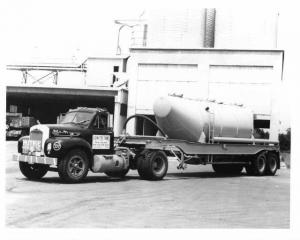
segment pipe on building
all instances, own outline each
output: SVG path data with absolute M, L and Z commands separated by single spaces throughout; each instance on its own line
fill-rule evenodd
M 205 26 L 204 35 L 204 47 L 207 48 L 212 48 L 214 47 L 215 37 L 215 24 L 216 12 L 215 8 L 206 8 L 205 11 L 205 23 L 204 28 Z

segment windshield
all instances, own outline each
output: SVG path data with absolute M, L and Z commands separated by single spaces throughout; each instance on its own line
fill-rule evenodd
M 74 112 L 66 113 L 66 114 L 63 118 L 60 123 L 63 124 L 71 123 L 76 124 L 88 125 L 92 118 L 94 114 L 93 112 L 83 112 L 77 111 L 79 112 Z

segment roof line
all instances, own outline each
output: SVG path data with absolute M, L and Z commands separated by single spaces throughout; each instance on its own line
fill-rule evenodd
M 143 50 L 148 51 L 146 50 L 153 51 L 232 51 L 237 52 L 241 51 L 248 52 L 284 52 L 284 50 L 280 49 L 238 49 L 220 48 L 163 48 L 145 47 L 134 47 L 130 48 L 130 51 L 141 50 L 141 51 Z

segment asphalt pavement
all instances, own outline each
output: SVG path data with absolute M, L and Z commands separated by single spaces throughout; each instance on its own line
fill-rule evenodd
M 185 171 L 176 170 L 177 163 L 170 160 L 168 175 L 161 181 L 147 181 L 139 179 L 138 172 L 131 170 L 125 179 L 110 178 L 103 174 L 96 174 L 89 172 L 88 176 L 84 182 L 79 184 L 65 184 L 58 178 L 58 174 L 50 171 L 41 181 L 29 181 L 19 171 L 17 162 L 11 161 L 11 154 L 16 151 L 16 142 L 6 142 L 6 226 L 10 228 L 33 228 L 37 227 L 58 228 L 193 228 L 289 228 L 290 222 L 289 218 L 290 206 L 290 170 L 285 167 L 279 170 L 275 176 L 265 176 L 261 177 L 247 176 L 244 171 L 241 176 L 219 176 L 214 173 L 210 165 L 189 166 Z

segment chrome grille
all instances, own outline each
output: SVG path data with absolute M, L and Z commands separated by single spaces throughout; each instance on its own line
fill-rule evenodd
M 33 155 L 39 154 L 39 155 L 41 154 L 43 149 L 42 150 L 42 142 L 43 132 L 39 130 L 36 129 L 30 132 L 30 136 L 29 140 L 24 140 L 23 143 L 22 149 L 23 153 L 30 154 L 30 155 L 35 154 Z
M 30 132 L 30 140 L 42 141 L 43 134 L 42 131 L 38 130 L 34 130 Z

